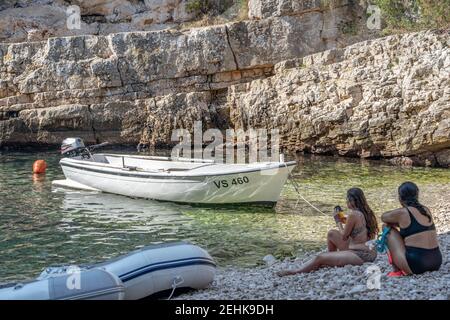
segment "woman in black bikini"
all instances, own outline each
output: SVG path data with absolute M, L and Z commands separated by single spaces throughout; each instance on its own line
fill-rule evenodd
M 442 263 L 442 256 L 440 250 L 434 223 L 429 210 L 418 201 L 419 189 L 413 182 L 404 182 L 398 189 L 399 200 L 403 208 L 401 208 L 384 213 L 381 218 L 384 223 L 391 228 L 388 237 L 388 246 L 394 267 L 394 271 L 389 274 L 391 276 L 398 276 L 406 274 L 420 274 L 429 271 L 435 271 L 439 269 Z
M 369 240 L 374 239 L 378 232 L 378 227 L 375 215 L 368 205 L 363 192 L 360 188 L 352 188 L 347 191 L 347 205 L 350 210 L 343 230 L 330 230 L 328 233 L 328 252 L 322 253 L 304 264 L 298 270 L 286 270 L 276 273 L 280 276 L 291 275 L 298 273 L 310 272 L 318 269 L 322 267 L 329 267 L 351 265 L 360 265 L 366 262 L 372 262 L 376 259 L 377 254 L 375 249 L 371 249 L 364 244 Z

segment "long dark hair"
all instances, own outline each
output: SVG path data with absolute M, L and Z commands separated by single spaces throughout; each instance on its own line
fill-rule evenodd
M 371 239 L 375 238 L 379 230 L 377 221 L 374 213 L 371 209 L 368 204 L 365 196 L 361 188 L 352 188 L 347 191 L 347 198 L 348 202 L 352 204 L 352 206 L 362 212 L 365 218 L 368 238 Z
M 430 223 L 433 217 L 429 214 L 424 206 L 418 201 L 419 191 L 418 186 L 412 182 L 408 181 L 401 184 L 398 189 L 399 199 L 403 207 L 413 207 L 417 209 L 421 214 L 427 216 Z

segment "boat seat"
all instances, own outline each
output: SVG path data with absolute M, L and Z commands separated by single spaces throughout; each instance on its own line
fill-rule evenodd
M 109 162 L 105 156 L 104 155 L 94 154 L 92 156 L 92 160 L 95 162 L 109 164 Z

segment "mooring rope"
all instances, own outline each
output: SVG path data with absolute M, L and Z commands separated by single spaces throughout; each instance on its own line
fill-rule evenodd
M 284 163 L 285 166 L 288 171 L 288 176 L 289 180 L 292 184 L 295 190 L 299 197 L 315 210 L 323 215 L 324 215 L 328 216 L 322 211 L 311 203 L 300 193 L 299 188 L 299 187 L 293 176 L 289 170 L 286 164 Z M 294 207 L 294 209 L 297 207 L 299 200 L 298 198 L 297 201 Z
M 184 283 L 184 279 L 180 276 L 178 276 L 174 278 L 172 285 L 172 291 L 170 295 L 167 300 L 171 300 L 171 298 L 172 298 L 176 288 L 183 283 Z

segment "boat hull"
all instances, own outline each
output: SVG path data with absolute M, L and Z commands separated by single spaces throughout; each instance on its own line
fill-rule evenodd
M 151 174 L 133 171 L 107 168 L 107 169 L 90 166 L 85 166 L 81 164 L 61 161 L 61 167 L 69 183 L 65 185 L 81 185 L 91 189 L 133 197 L 152 199 L 156 200 L 186 203 L 213 204 L 242 203 L 257 203 L 272 204 L 278 201 L 281 191 L 294 165 L 280 165 L 276 167 L 258 168 L 242 172 L 207 175 L 184 176 Z

